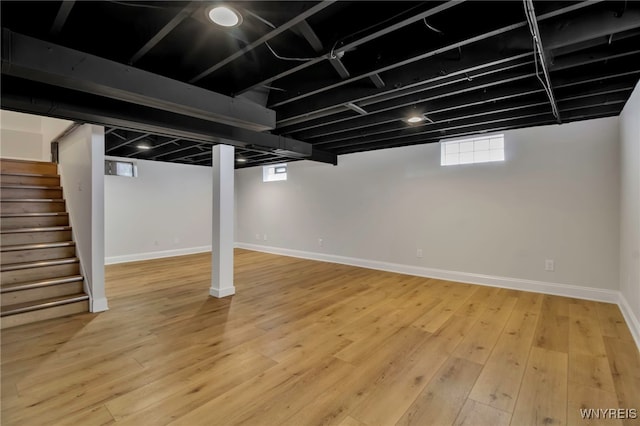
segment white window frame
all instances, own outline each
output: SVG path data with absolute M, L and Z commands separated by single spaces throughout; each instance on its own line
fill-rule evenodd
M 277 164 L 267 165 L 263 166 L 263 182 L 267 182 L 286 181 L 287 179 L 287 173 L 288 169 L 286 163 Z
M 138 176 L 137 167 L 136 163 L 132 161 L 112 160 L 107 159 L 105 162 L 105 175 L 125 177 L 129 177 L 130 178 Z M 131 174 L 126 173 L 122 170 L 120 166 L 125 166 L 125 165 L 131 168 Z
M 504 134 L 495 134 L 493 135 L 480 135 L 467 138 L 446 140 L 440 141 L 441 149 L 441 166 L 450 166 L 468 164 L 474 164 L 505 161 L 504 144 Z

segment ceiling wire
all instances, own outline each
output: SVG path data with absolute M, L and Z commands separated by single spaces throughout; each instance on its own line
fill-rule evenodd
M 280 60 L 289 61 L 306 62 L 311 61 L 317 59 L 316 57 L 312 58 L 288 57 L 280 55 L 274 50 L 268 42 L 264 42 L 264 43 L 273 55 L 275 57 Z M 244 11 L 261 22 L 275 30 L 276 26 L 266 19 L 250 11 L 245 9 Z
M 339 44 L 344 44 L 344 41 L 350 38 L 384 24 L 399 17 L 412 11 L 417 8 L 423 6 L 420 4 L 418 5 L 403 11 L 380 22 L 378 22 L 355 32 L 342 37 L 335 41 L 329 54 L 329 59 L 337 59 L 341 58 L 344 52 L 340 52 L 336 55 L 335 51 Z
M 444 32 L 432 26 L 427 22 L 426 17 L 422 19 L 426 27 L 433 31 L 438 33 L 442 35 L 444 35 Z
M 124 6 L 135 7 L 145 8 L 158 9 L 167 9 L 167 7 L 160 6 L 147 4 L 143 4 L 135 3 L 120 1 L 113 0 L 109 0 L 109 3 L 112 3 Z
M 265 42 L 265 44 L 274 56 L 278 59 L 288 61 L 295 61 L 304 62 L 311 61 L 316 59 L 318 58 L 309 58 L 289 57 L 282 56 L 278 54 L 277 54 L 268 42 Z

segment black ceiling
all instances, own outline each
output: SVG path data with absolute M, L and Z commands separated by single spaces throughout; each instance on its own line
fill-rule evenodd
M 523 1 L 408 2 L 400 1 L 340 1 L 336 2 L 268 1 L 227 2 L 243 14 L 243 25 L 230 30 L 215 26 L 207 18 L 204 10 L 215 2 L 135 2 L 113 1 L 19 2 L 1 1 L 2 28 L 154 73 L 225 95 L 248 97 L 276 111 L 277 126 L 268 132 L 312 144 L 316 158 L 391 147 L 436 142 L 446 137 L 619 115 L 640 75 L 640 1 L 533 2 L 552 93 L 560 118 L 554 117 L 550 99 L 543 87 L 543 64 L 534 56 L 534 44 Z M 107 126 L 107 153 L 111 155 L 209 165 L 212 141 L 166 132 L 152 132 L 131 126 Z M 19 75 L 5 75 L 3 50 L 3 106 L 5 96 L 43 94 L 91 109 L 108 102 L 110 107 L 135 115 L 137 106 L 30 80 Z M 242 144 L 235 155 L 247 160 L 236 167 L 246 167 L 301 158 L 260 148 L 259 144 Z M 424 113 L 426 120 L 416 124 L 406 123 L 407 116 Z M 9 109 L 31 110 L 24 101 L 19 108 L 9 104 Z M 172 117 L 158 116 L 158 120 L 173 121 Z

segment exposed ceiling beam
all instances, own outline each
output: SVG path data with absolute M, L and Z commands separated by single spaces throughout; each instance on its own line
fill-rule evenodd
M 540 81 L 549 99 L 553 113 L 558 123 L 561 124 L 561 118 L 553 90 L 553 86 L 549 74 L 549 68 L 547 64 L 547 54 L 543 46 L 543 45 L 533 4 L 533 0 L 523 0 L 524 6 L 533 40 L 534 48 L 534 54 L 536 57 L 536 76 Z M 544 79 L 539 76 L 538 67 L 538 57 L 540 62 L 540 66 Z
M 640 49 L 635 49 L 613 54 L 607 50 L 603 50 L 598 52 L 588 52 L 588 53 L 572 55 L 557 59 L 555 63 L 549 67 L 552 72 L 559 71 L 564 69 L 571 68 L 578 66 L 583 66 L 600 62 L 609 61 L 616 59 L 640 54 Z
M 296 28 L 314 50 L 316 53 L 320 53 L 325 49 L 321 41 L 315 32 L 305 19 L 296 26 Z M 335 58 L 331 58 L 329 62 L 340 77 L 342 79 L 348 78 L 351 75 L 341 60 L 336 56 Z
M 541 35 L 545 42 L 545 46 L 548 50 L 552 50 L 610 35 L 636 29 L 640 26 L 640 9 L 634 8 L 635 2 L 630 2 L 629 7 L 622 16 L 616 16 L 612 13 L 604 13 L 582 16 L 571 20 L 564 25 L 560 26 L 549 24 L 540 26 Z
M 2 51 L 2 73 L 106 97 L 212 121 L 259 131 L 275 128 L 275 112 L 254 103 L 241 99 L 229 97 L 155 74 L 92 55 L 16 33 L 3 28 Z
M 589 49 L 599 46 L 608 46 L 614 43 L 617 45 L 622 41 L 631 38 L 638 37 L 640 34 L 640 28 L 635 29 L 619 33 L 611 34 L 608 36 L 602 36 L 591 39 L 587 41 L 577 42 L 567 45 L 563 45 L 553 49 L 548 49 L 553 58 L 570 54 L 575 52 L 586 51 Z M 554 33 L 550 33 L 551 36 Z
M 158 144 L 152 146 L 150 149 L 155 150 L 162 147 L 167 145 L 174 144 L 178 145 L 177 142 L 184 139 L 180 138 L 173 138 L 168 141 Z M 143 149 L 138 149 L 124 156 L 127 157 L 132 157 L 142 152 L 148 152 L 151 150 Z
M 190 16 L 194 9 L 196 3 L 190 2 L 181 10 L 151 38 L 131 57 L 129 63 L 134 64 L 154 47 L 185 19 Z
M 324 0 L 273 30 L 249 44 L 242 49 L 237 51 L 233 54 L 214 65 L 203 71 L 188 81 L 192 84 L 195 83 L 219 69 L 268 41 L 302 21 L 327 7 L 337 0 Z
M 476 135 L 480 133 L 493 133 L 508 130 L 534 126 L 556 124 L 556 119 L 549 113 L 528 117 L 514 117 L 513 120 L 519 120 L 518 122 L 506 125 L 497 125 L 494 127 L 479 127 L 469 130 L 457 132 L 448 132 L 428 138 L 427 137 L 416 140 L 384 144 L 376 144 L 372 146 L 354 146 L 336 150 L 337 154 L 341 155 L 375 149 L 382 149 L 420 144 L 435 143 L 439 142 L 443 139 L 458 138 L 470 135 Z M 568 121 L 575 121 L 579 120 L 613 116 L 619 114 L 621 108 L 623 103 L 618 103 L 600 108 L 600 111 L 589 113 L 577 113 L 582 109 L 593 109 L 595 106 L 588 106 L 576 108 L 574 112 L 562 113 Z M 531 120 L 537 116 L 545 116 L 549 117 L 545 119 Z
M 333 51 L 315 59 L 303 63 L 290 69 L 256 83 L 239 91 L 239 94 L 246 92 L 270 83 L 286 76 L 307 68 L 324 60 L 332 58 L 332 54 L 338 57 L 343 53 L 397 30 L 419 21 L 455 6 L 465 0 L 452 0 L 445 3 L 382 29 L 371 34 L 335 49 Z
M 471 82 L 467 82 L 463 79 L 453 80 L 447 83 L 434 86 L 429 88 L 429 93 L 425 96 L 420 93 L 410 94 L 404 97 L 382 103 L 378 103 L 374 106 L 367 108 L 367 117 L 361 117 L 350 114 L 345 114 L 338 116 L 334 119 L 313 123 L 287 131 L 287 134 L 293 134 L 304 140 L 315 137 L 319 134 L 325 133 L 321 128 L 327 127 L 331 133 L 341 129 L 349 129 L 359 125 L 373 125 L 383 119 L 377 114 L 387 114 L 389 118 L 398 117 L 398 113 L 391 112 L 413 106 L 419 106 L 440 99 L 451 97 L 481 89 L 485 90 L 505 84 L 534 77 L 536 73 L 513 73 L 506 69 L 495 73 L 483 73 L 483 75 L 475 75 Z M 562 70 L 585 65 L 583 60 L 578 60 L 574 63 L 566 62 Z M 467 86 L 456 90 L 452 90 L 446 86 L 454 84 Z M 615 77 L 626 75 L 626 71 L 610 74 Z M 599 79 L 607 79 L 611 75 L 602 75 Z M 593 60 L 602 61 L 602 57 Z M 632 74 L 638 71 L 630 69 Z M 627 64 L 627 68 L 633 66 Z M 360 106 L 365 105 L 361 102 Z
M 162 153 L 149 157 L 152 160 L 156 160 L 156 159 L 180 152 L 187 151 L 185 150 L 196 149 L 198 146 L 198 144 L 194 144 L 192 143 L 188 146 L 182 146 L 176 149 L 166 152 Z
M 330 59 L 329 62 L 330 64 L 334 69 L 340 77 L 341 79 L 345 79 L 350 77 L 350 74 L 343 62 L 338 58 L 336 57 L 337 58 Z
M 369 77 L 374 84 L 375 87 L 379 89 L 385 87 L 385 84 L 380 75 L 376 73 L 370 76 Z
M 433 88 L 433 91 L 427 94 L 419 93 L 403 98 L 379 104 L 375 107 L 367 108 L 367 116 L 363 117 L 350 114 L 346 116 L 314 125 L 313 128 L 325 127 L 331 125 L 342 123 L 344 127 L 348 127 L 353 126 L 353 122 L 360 122 L 365 121 L 372 124 L 378 121 L 379 117 L 374 116 L 396 110 L 414 106 L 418 107 L 427 102 L 454 96 L 470 92 L 492 88 L 509 83 L 513 83 L 529 79 L 535 75 L 532 73 L 523 74 L 519 72 L 510 72 L 506 72 L 493 75 L 483 80 L 476 78 L 471 83 L 464 80 L 456 83 L 464 85 L 464 87 L 454 90 L 447 85 L 441 85 Z M 290 133 L 299 134 L 299 130 Z
M 494 104 L 499 105 L 503 104 L 512 107 L 518 107 L 524 103 L 543 98 L 543 89 L 529 85 L 532 89 L 522 87 L 503 89 L 495 93 L 489 92 L 490 97 L 481 96 L 478 101 L 478 96 L 466 99 L 448 99 L 443 102 L 430 104 L 428 110 L 429 117 L 434 118 L 436 122 L 451 120 L 462 116 L 463 112 L 456 112 L 462 110 L 468 110 L 475 107 Z M 333 129 L 322 134 L 318 134 L 305 138 L 315 144 L 351 139 L 359 136 L 381 134 L 396 130 L 407 128 L 407 124 L 396 115 L 395 117 L 378 121 L 374 126 L 367 123 L 359 123 L 348 128 Z M 562 100 L 573 99 L 598 95 L 623 92 L 633 85 L 632 80 L 627 77 L 627 81 L 610 83 L 604 88 L 598 86 L 594 89 L 580 89 L 580 95 L 572 95 L 568 97 L 563 97 Z M 582 86 L 593 82 L 590 80 L 579 82 Z M 569 86 L 561 87 L 561 89 L 567 89 L 578 84 L 573 84 Z M 439 116 L 446 113 L 454 113 L 449 116 Z M 412 126 L 412 128 L 419 128 L 419 126 Z
M 124 141 L 117 144 L 116 145 L 106 149 L 106 153 L 108 153 L 116 150 L 124 146 L 126 146 L 143 139 L 144 139 L 151 135 L 147 133 L 140 135 L 133 138 L 124 140 Z
M 416 143 L 423 143 L 427 140 L 432 139 L 439 139 L 452 137 L 451 131 L 457 132 L 458 130 L 465 129 L 470 133 L 476 133 L 490 129 L 487 125 L 496 124 L 519 120 L 523 121 L 520 127 L 528 126 L 532 118 L 546 116 L 551 117 L 549 122 L 554 124 L 555 120 L 549 111 L 538 110 L 540 111 L 514 116 L 509 114 L 502 118 L 491 120 L 471 121 L 467 123 L 433 129 L 421 132 L 416 132 L 410 135 L 400 136 L 355 142 L 347 143 L 340 143 L 329 148 L 333 150 L 339 150 L 342 148 L 353 149 L 357 147 L 369 149 L 373 147 L 387 147 L 390 145 L 404 145 Z M 626 100 L 617 100 L 611 102 L 586 105 L 582 102 L 573 107 L 562 109 L 563 112 L 584 109 L 589 109 L 599 107 L 615 109 L 619 110 Z M 429 137 L 426 135 L 434 135 Z
M 517 98 L 503 104 L 497 104 L 495 109 L 476 109 L 471 112 L 439 116 L 439 111 L 430 111 L 429 116 L 433 118 L 436 122 L 410 126 L 398 120 L 391 122 L 389 126 L 383 130 L 362 133 L 354 132 L 331 139 L 324 139 L 313 145 L 320 146 L 338 143 L 345 143 L 350 140 L 356 141 L 361 139 L 385 135 L 390 139 L 404 135 L 411 136 L 418 130 L 423 128 L 428 129 L 435 128 L 443 123 L 450 124 L 457 121 L 464 121 L 501 114 L 507 117 L 511 115 L 516 111 L 535 108 L 543 109 L 548 103 L 543 96 L 539 96 L 535 99 L 525 100 Z M 601 89 L 566 97 L 559 101 L 565 108 L 581 105 L 583 99 L 600 97 L 603 101 L 622 101 L 626 99 L 634 86 L 628 82 L 612 88 Z M 538 91 L 538 95 L 542 95 L 542 91 Z
M 56 36 L 60 33 L 65 24 L 70 13 L 72 9 L 75 4 L 75 0 L 64 0 L 61 4 L 53 24 L 50 30 L 50 35 Z
M 155 109 L 141 105 L 131 104 L 94 95 L 70 91 L 63 88 L 47 86 L 12 77 L 4 77 L 10 81 L 3 80 L 3 108 L 12 110 L 101 125 L 116 127 L 166 136 L 170 136 L 216 144 L 224 144 L 242 147 L 251 146 L 267 151 L 279 151 L 302 157 L 314 161 L 322 161 L 315 158 L 326 158 L 320 153 L 316 153 L 311 144 L 293 139 L 268 133 L 258 132 Z M 337 156 L 328 153 L 331 158 L 331 164 L 337 164 Z
M 111 135 L 112 134 L 118 138 L 122 140 L 126 140 L 127 138 L 121 135 L 115 131 L 115 127 L 114 130 L 111 131 Z
M 212 151 L 210 150 L 205 150 L 205 151 L 193 154 L 191 154 L 177 158 L 172 158 L 172 161 L 176 161 L 189 159 L 205 155 L 211 156 L 212 155 Z
M 305 106 L 291 105 L 278 109 L 278 129 L 335 114 L 345 110 L 341 107 L 349 102 L 364 106 L 405 96 L 420 90 L 426 90 L 438 82 L 451 80 L 457 77 L 468 79 L 478 71 L 489 70 L 485 72 L 498 72 L 513 65 L 522 63 L 524 58 L 528 64 L 530 59 L 530 53 L 524 53 L 504 58 L 495 54 L 499 58 L 488 57 L 484 52 L 475 54 L 472 52 L 457 64 L 455 70 L 450 70 L 444 76 L 438 71 L 442 70 L 439 63 L 429 68 L 422 67 L 418 72 L 425 77 L 410 84 L 400 85 L 381 92 L 371 89 L 353 89 L 336 92 L 323 103 L 311 102 L 308 110 L 299 111 Z M 407 80 L 413 81 L 412 77 Z M 478 63 L 482 60 L 488 61 Z
M 527 22 L 523 21 L 518 23 L 480 34 L 476 36 L 426 52 L 411 57 L 370 71 L 330 85 L 323 85 L 295 96 L 270 104 L 269 107 L 274 108 L 331 90 L 373 75 L 385 72 L 419 61 L 472 44 L 527 26 Z M 577 10 L 577 9 L 595 4 L 595 2 L 585 1 L 540 16 L 537 20 L 543 20 L 557 16 L 560 12 L 565 13 Z
M 324 48 L 323 44 L 315 32 L 311 27 L 306 20 L 301 20 L 295 27 L 316 53 L 323 52 Z
M 369 149 L 382 149 L 421 144 L 436 143 L 441 141 L 442 139 L 459 138 L 480 133 L 494 133 L 526 127 L 532 127 L 553 124 L 555 123 L 555 117 L 548 113 L 549 118 L 532 121 L 526 118 L 526 121 L 520 120 L 520 122 L 508 125 L 500 125 L 493 127 L 456 132 L 452 132 L 430 138 L 426 138 L 419 141 L 406 142 L 398 144 L 393 143 L 377 145 Z M 608 108 L 602 111 L 590 113 L 580 113 L 564 115 L 572 121 L 591 119 L 606 117 L 610 117 L 619 113 L 615 108 Z M 352 149 L 346 148 L 337 150 L 338 155 L 350 154 L 367 150 L 367 147 L 353 147 Z

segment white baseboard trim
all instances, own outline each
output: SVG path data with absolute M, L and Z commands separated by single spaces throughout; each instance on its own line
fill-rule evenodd
M 336 263 L 384 271 L 424 277 L 504 288 L 577 298 L 612 303 L 619 303 L 619 292 L 614 290 L 608 290 L 571 285 L 530 280 L 437 269 L 378 261 L 303 251 L 243 243 L 236 243 L 236 247 L 251 250 L 306 259 Z
M 186 255 L 206 252 L 210 252 L 213 248 L 210 246 L 202 246 L 200 247 L 196 247 L 180 249 L 160 251 L 143 253 L 139 253 L 128 255 L 105 257 L 105 265 L 147 260 L 170 257 Z
M 640 319 L 635 315 L 628 302 L 624 296 L 620 291 L 619 296 L 618 304 L 633 337 L 639 350 L 640 350 Z
M 232 287 L 228 287 L 220 289 L 212 288 L 208 289 L 211 296 L 218 298 L 222 298 L 236 294 L 235 293 L 235 288 L 233 285 Z
M 108 308 L 108 303 L 106 298 L 92 298 L 91 300 L 90 307 L 90 311 L 93 313 L 106 311 L 110 308 Z

